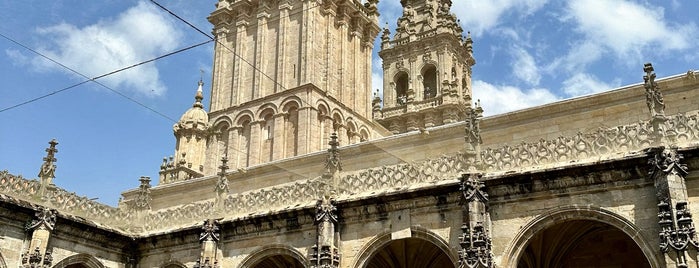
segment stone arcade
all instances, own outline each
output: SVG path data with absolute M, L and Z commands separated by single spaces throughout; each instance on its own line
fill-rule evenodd
M 175 154 L 163 160 L 157 181 L 141 176 L 138 188 L 126 191 L 117 208 L 104 205 L 53 186 L 59 142 L 51 141 L 36 181 L 0 172 L 0 267 L 233 267 L 334 267 L 361 268 L 410 267 L 699 267 L 698 242 L 692 215 L 699 210 L 699 80 L 694 71 L 657 80 L 651 64 L 639 69 L 639 84 L 496 116 L 482 117 L 482 109 L 471 100 L 471 72 L 475 62 L 470 35 L 464 34 L 451 10 L 451 0 L 401 0 L 404 9 L 395 34 L 378 28 L 377 0 L 261 0 L 220 0 L 209 18 L 217 38 L 209 112 L 203 108 L 204 88 L 200 81 L 194 103 L 173 128 L 176 141 Z M 380 54 L 384 64 L 384 100 L 371 95 L 371 54 L 374 39 L 382 32 Z

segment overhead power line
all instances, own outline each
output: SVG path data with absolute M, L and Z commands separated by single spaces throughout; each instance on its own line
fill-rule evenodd
M 133 98 L 128 96 L 123 93 L 104 84 L 96 80 L 130 69 L 176 54 L 210 43 L 213 40 L 209 40 L 193 45 L 167 53 L 157 57 L 115 70 L 95 77 L 91 78 L 49 57 L 44 54 L 5 35 L 0 32 L 0 36 L 21 47 L 45 59 L 86 79 L 86 80 L 51 92 L 25 101 L 5 108 L 0 109 L 0 113 L 28 104 L 42 99 L 82 85 L 89 82 L 93 82 L 136 104 L 157 114 L 171 121 L 176 122 L 174 119 L 144 104 Z

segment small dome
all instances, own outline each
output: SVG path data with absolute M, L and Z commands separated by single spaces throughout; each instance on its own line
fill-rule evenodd
M 202 91 L 203 82 L 199 81 L 198 89 L 195 98 L 195 102 L 192 106 L 192 108 L 188 109 L 181 117 L 179 121 L 175 124 L 174 128 L 175 132 L 185 129 L 191 129 L 206 130 L 208 127 L 209 118 L 208 117 L 208 113 L 204 110 L 204 106 L 201 102 L 203 98 Z

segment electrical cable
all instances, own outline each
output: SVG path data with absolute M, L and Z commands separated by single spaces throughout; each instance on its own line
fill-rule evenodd
M 91 78 L 49 57 L 44 54 L 17 41 L 4 34 L 0 33 L 0 36 L 23 48 L 32 52 L 51 62 L 60 66 L 86 79 L 86 80 L 61 89 L 53 91 L 47 94 L 39 96 L 17 104 L 4 108 L 0 109 L 0 113 L 37 101 L 42 99 L 82 85 L 88 82 L 93 82 L 140 106 L 149 110 L 171 121 L 176 122 L 178 121 L 142 103 L 135 99 L 128 96 L 117 90 L 105 85 L 97 80 L 148 63 L 192 49 L 212 42 L 212 40 L 208 40 L 200 43 L 176 50 L 151 59 L 118 69 L 95 77 Z

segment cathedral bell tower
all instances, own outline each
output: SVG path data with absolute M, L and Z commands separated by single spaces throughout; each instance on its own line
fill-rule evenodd
M 388 28 L 384 29 L 382 36 L 381 50 L 378 55 L 383 59 L 384 95 L 383 108 L 375 105 L 373 118 L 395 134 L 451 123 L 463 120 L 466 115 L 466 108 L 471 106 L 471 68 L 475 63 L 472 50 L 472 41 L 470 37 L 463 37 L 463 31 L 455 15 L 450 12 L 452 0 L 401 0 L 403 14 L 398 20 L 396 31 L 392 39 Z
M 217 40 L 214 57 L 210 116 L 211 130 L 207 146 L 205 174 L 214 174 L 218 160 L 226 154 L 232 168 L 239 169 L 326 149 L 330 133 L 337 131 L 341 144 L 346 145 L 386 134 L 384 129 L 371 120 L 371 62 L 373 42 L 380 30 L 378 23 L 377 0 L 369 0 L 363 4 L 358 0 L 219 0 L 209 18 Z

